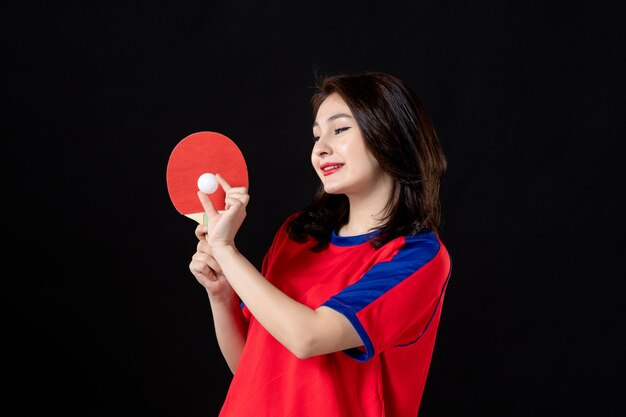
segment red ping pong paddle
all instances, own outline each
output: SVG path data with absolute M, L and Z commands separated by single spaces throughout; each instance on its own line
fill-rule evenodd
M 198 180 L 201 175 L 207 173 L 214 174 L 218 173 L 233 187 L 248 187 L 248 175 L 247 166 L 242 153 L 236 144 L 228 137 L 220 133 L 208 131 L 203 131 L 191 134 L 184 138 L 175 146 L 170 155 L 167 166 L 166 179 L 169 196 L 174 206 L 178 212 L 200 223 L 206 224 L 206 214 L 198 198 Z M 208 195 L 216 210 L 220 211 L 225 209 L 225 192 L 219 185 L 216 191 Z

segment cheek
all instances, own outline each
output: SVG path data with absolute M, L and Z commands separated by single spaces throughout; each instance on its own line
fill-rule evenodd
M 380 165 L 374 156 L 368 152 L 367 154 L 368 158 L 368 162 L 371 166 L 374 171 L 378 172 L 382 172 L 382 167 L 381 169 Z
M 368 152 L 362 152 L 358 160 L 358 168 L 360 173 L 369 179 L 375 178 L 382 173 L 382 169 L 380 167 L 377 160 Z
M 310 157 L 310 161 L 313 167 L 315 167 L 316 157 L 314 153 L 312 152 Z

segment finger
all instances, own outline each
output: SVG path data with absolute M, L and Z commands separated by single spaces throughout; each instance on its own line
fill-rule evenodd
M 244 194 L 247 193 L 247 188 L 245 187 L 231 187 L 228 191 L 229 194 L 240 193 Z
M 195 265 L 197 270 L 201 270 L 202 272 L 206 272 L 205 266 L 209 268 L 216 273 L 219 274 L 222 272 L 221 268 L 213 256 L 202 253 L 196 253 L 192 258 L 192 265 Z
M 225 200 L 229 209 L 231 207 L 239 207 L 244 205 L 242 201 L 238 199 L 230 197 L 227 197 Z
M 207 278 L 211 281 L 217 281 L 218 279 L 216 274 L 213 270 L 209 269 L 207 273 L 205 274 Z
M 212 256 L 212 250 L 205 236 L 204 238 L 199 239 L 196 249 L 197 253 L 198 252 L 204 253 Z
M 208 279 L 214 281 L 218 278 L 215 273 L 204 261 L 195 260 L 190 263 L 189 268 L 191 272 L 195 275 L 199 275 L 203 276 Z
M 197 194 L 200 201 L 205 211 L 209 217 L 212 217 L 218 214 L 217 210 L 214 207 L 208 195 L 198 190 Z
M 206 225 L 200 224 L 196 227 L 195 232 L 196 237 L 200 240 L 200 241 L 205 240 L 205 236 L 208 230 L 207 229 Z
M 248 194 L 237 194 L 239 195 L 230 196 L 226 197 L 225 200 L 226 202 L 235 201 L 239 201 L 242 205 L 246 206 L 248 204 L 250 197 Z
M 229 191 L 226 195 L 226 196 L 238 198 L 248 195 L 250 195 L 244 192 L 231 192 Z
M 217 262 L 211 255 L 207 261 L 207 265 L 216 273 L 214 274 L 221 274 L 222 272 L 220 265 Z
M 204 253 L 200 252 L 196 252 L 192 257 L 192 261 L 196 263 L 198 262 L 206 264 L 207 257 L 208 255 Z
M 225 200 L 229 198 L 233 198 L 243 202 L 249 200 L 249 196 L 248 194 L 244 194 L 238 193 L 236 194 L 228 194 L 225 196 Z
M 232 188 L 224 178 L 218 173 L 215 174 L 215 175 L 219 183 L 226 192 L 227 192 Z

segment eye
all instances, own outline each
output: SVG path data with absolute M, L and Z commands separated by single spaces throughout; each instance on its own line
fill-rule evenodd
M 312 136 L 312 140 L 315 142 L 317 142 L 319 140 L 319 136 Z
M 338 134 L 351 128 L 349 127 L 341 127 L 343 128 L 338 128 L 334 130 L 335 134 Z

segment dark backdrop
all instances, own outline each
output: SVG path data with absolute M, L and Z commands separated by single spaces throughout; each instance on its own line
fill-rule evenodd
M 231 379 L 218 351 L 206 295 L 187 269 L 195 248 L 194 223 L 175 212 L 166 191 L 165 168 L 170 151 L 185 135 L 207 129 L 231 136 L 246 156 L 250 175 L 250 212 L 237 238 L 238 247 L 257 267 L 284 217 L 308 203 L 318 183 L 309 162 L 311 123 L 308 102 L 315 74 L 377 70 L 399 75 L 417 92 L 430 112 L 448 158 L 449 170 L 442 183 L 443 222 L 441 235 L 454 264 L 420 416 L 471 416 L 622 415 L 624 316 L 618 283 L 623 280 L 624 221 L 619 196 L 624 194 L 624 6 L 619 2 L 390 1 L 384 2 L 206 2 L 187 3 L 17 2 L 2 6 L 2 135 L 5 271 L 2 277 L 4 416 L 32 416 L 47 412 L 76 416 L 216 416 Z

